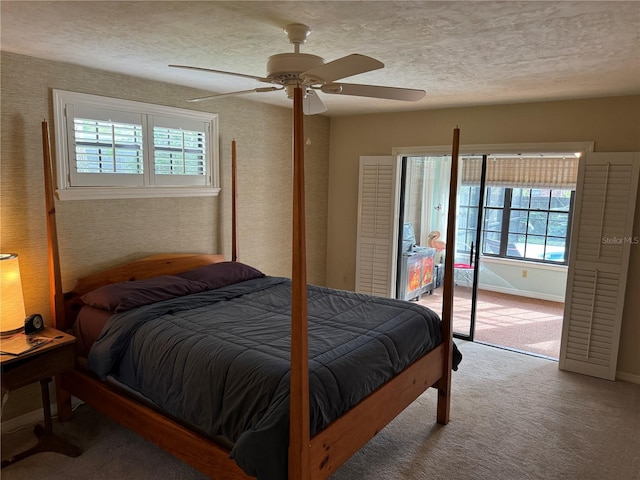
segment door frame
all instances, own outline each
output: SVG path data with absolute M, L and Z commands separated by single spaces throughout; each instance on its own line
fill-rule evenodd
M 486 157 L 491 154 L 510 153 L 559 153 L 574 152 L 582 158 L 587 154 L 593 152 L 595 142 L 557 142 L 551 143 L 501 144 L 463 144 L 459 146 L 459 157 L 475 155 L 483 155 L 483 161 L 482 184 L 484 184 L 486 172 Z M 450 146 L 417 147 L 393 147 L 392 152 L 392 158 L 398 168 L 403 165 L 403 158 L 415 156 L 443 156 L 450 155 Z M 478 245 L 475 254 L 475 264 L 473 280 L 472 303 L 469 335 L 454 333 L 456 338 L 473 341 L 475 330 L 475 314 L 478 283 L 479 261 L 479 241 L 482 224 L 480 222 L 476 237 Z M 404 175 L 399 175 L 396 181 L 396 191 L 401 191 Z M 395 208 L 398 219 L 402 206 L 398 197 L 397 199 L 398 203 Z M 397 275 L 391 286 L 392 291 L 397 292 Z M 479 222 L 482 218 L 482 207 L 479 207 Z M 453 227 L 447 224 L 447 229 Z M 399 262 L 396 257 L 393 262 Z M 569 271 L 573 268 L 569 264 Z
M 473 274 L 472 295 L 470 317 L 470 325 L 468 335 L 453 331 L 453 335 L 457 338 L 465 340 L 474 341 L 475 333 L 477 298 L 478 285 L 479 281 L 480 261 L 480 254 L 482 238 L 482 230 L 484 222 L 484 209 L 485 193 L 486 171 L 488 154 L 482 154 L 482 164 L 479 196 L 478 205 L 477 226 L 476 233 L 476 247 L 473 253 Z M 459 162 L 463 161 L 464 154 L 459 155 Z M 453 255 L 455 255 L 455 243 Z
M 542 153 L 575 152 L 584 155 L 594 151 L 594 142 L 550 142 L 546 143 L 520 143 L 498 144 L 459 144 L 459 156 L 478 154 L 479 155 L 486 154 L 515 153 Z M 437 146 L 392 147 L 392 158 L 397 170 L 401 167 L 403 157 L 410 156 L 426 156 L 451 155 L 451 145 L 441 145 Z M 395 195 L 396 204 L 394 208 L 397 218 L 401 208 L 399 195 Z M 389 287 L 392 292 L 397 292 L 397 274 Z M 396 192 L 400 191 L 402 178 L 399 174 L 396 179 Z M 392 258 L 394 270 L 397 266 L 397 258 Z M 394 238 L 394 242 L 398 239 Z

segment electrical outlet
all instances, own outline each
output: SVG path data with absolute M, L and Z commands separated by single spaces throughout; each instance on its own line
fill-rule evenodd
M 522 270 L 522 278 L 528 278 L 528 271 L 526 270 Z

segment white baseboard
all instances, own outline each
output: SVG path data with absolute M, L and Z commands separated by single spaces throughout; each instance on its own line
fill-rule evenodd
M 616 371 L 616 380 L 620 380 L 636 384 L 640 384 L 640 375 L 633 374 L 619 371 Z
M 520 296 L 556 302 L 563 303 L 565 302 L 565 298 L 561 296 L 541 293 L 503 287 L 491 285 L 483 285 L 481 284 L 477 287 L 482 290 L 494 291 L 494 292 Z
M 44 408 L 35 410 L 16 417 L 1 422 L 0 431 L 3 434 L 10 433 L 20 429 L 32 426 L 38 423 L 44 422 Z M 79 399 L 73 396 L 71 400 L 72 404 L 72 409 L 74 409 L 83 402 Z M 57 404 L 51 404 L 51 411 L 52 417 L 57 417 Z

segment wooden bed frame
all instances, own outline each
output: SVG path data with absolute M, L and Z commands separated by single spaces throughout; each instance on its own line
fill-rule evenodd
M 444 300 L 442 328 L 443 342 L 377 390 L 312 438 L 309 433 L 308 357 L 304 198 L 304 150 L 302 88 L 296 87 L 294 92 L 293 139 L 294 174 L 292 298 L 292 320 L 289 479 L 301 480 L 324 479 L 328 477 L 429 387 L 438 388 L 437 422 L 445 425 L 449 421 L 452 357 L 451 305 L 453 298 L 453 254 L 445 258 Z M 57 397 L 59 417 L 64 421 L 71 417 L 71 394 L 211 477 L 222 480 L 250 479 L 229 456 L 230 451 L 100 380 L 78 364 L 75 369 L 57 378 Z M 62 293 L 54 208 L 48 127 L 43 121 L 43 136 L 52 306 L 55 328 L 66 331 L 72 327 L 77 309 L 77 297 L 100 286 L 120 281 L 149 278 L 158 275 L 179 273 L 200 266 L 226 260 L 220 255 L 178 254 L 161 254 L 126 264 L 80 279 L 71 292 Z M 454 131 L 448 242 L 452 246 L 455 217 L 459 129 Z M 233 260 L 237 258 L 235 187 L 236 157 L 234 140 L 232 144 Z

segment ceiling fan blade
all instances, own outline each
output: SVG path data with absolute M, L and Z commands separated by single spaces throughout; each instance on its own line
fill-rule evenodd
M 305 115 L 312 115 L 322 113 L 327 111 L 327 107 L 319 96 L 312 90 L 308 90 L 303 100 L 303 111 Z
M 271 79 L 251 75 L 232 72 L 225 71 L 206 68 L 202 67 L 198 67 L 182 65 L 176 65 L 172 64 L 168 67 L 188 69 L 221 74 L 229 75 L 246 78 L 253 79 L 261 82 L 272 83 Z
M 336 80 L 378 69 L 383 68 L 384 64 L 376 59 L 360 54 L 352 54 L 311 69 L 301 74 L 304 78 L 319 80 L 326 83 L 332 82 Z
M 335 94 L 360 96 L 395 100 L 410 101 L 416 101 L 422 99 L 427 93 L 423 90 L 380 86 L 357 84 L 334 83 L 321 86 L 321 91 L 328 94 Z
M 201 97 L 187 100 L 189 102 L 199 102 L 228 96 L 232 96 L 245 94 L 252 93 L 269 92 L 278 90 L 282 90 L 284 88 L 272 87 L 262 87 L 254 89 L 246 90 L 230 92 Z

